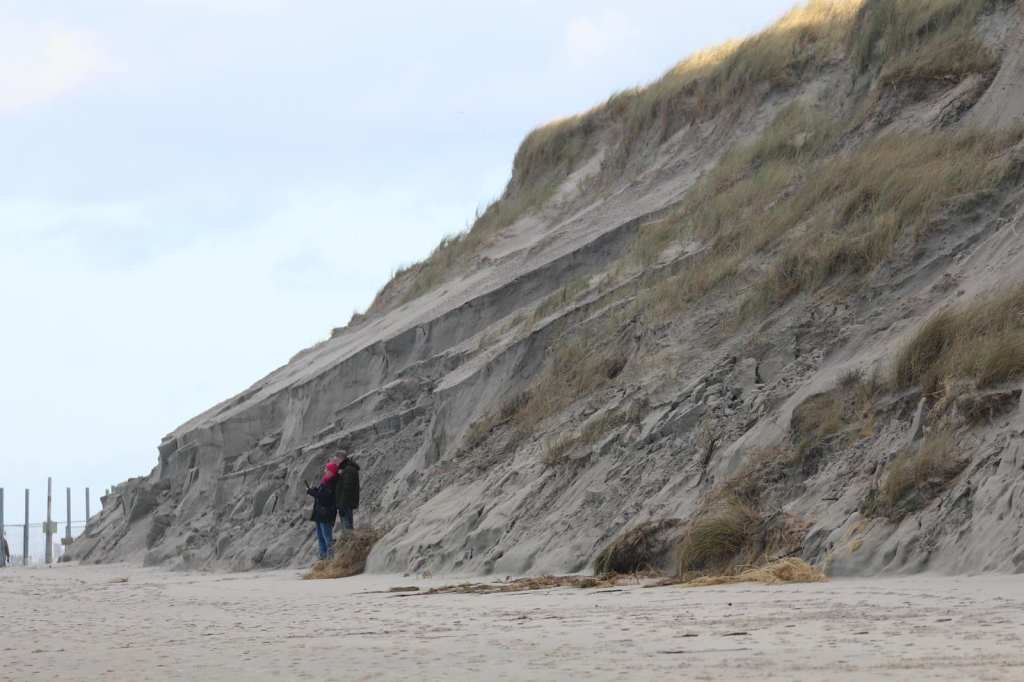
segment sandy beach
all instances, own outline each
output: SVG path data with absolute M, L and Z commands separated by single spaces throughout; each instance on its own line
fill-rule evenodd
M 0 574 L 0 606 L 4 615 L 0 680 L 247 680 L 337 679 L 354 680 L 562 680 L 569 679 L 822 680 L 1024 680 L 1024 578 L 1003 576 L 836 580 L 828 583 L 784 586 L 738 585 L 695 589 L 627 587 L 613 590 L 556 589 L 525 593 L 396 596 L 385 591 L 402 586 L 430 587 L 452 583 L 451 579 L 366 576 L 340 580 L 302 581 L 295 571 L 230 574 L 178 573 L 118 565 L 3 570 Z

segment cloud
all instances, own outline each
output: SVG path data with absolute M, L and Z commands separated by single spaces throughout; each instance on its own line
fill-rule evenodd
M 232 14 L 264 14 L 277 12 L 285 7 L 285 0 L 146 0 L 147 4 L 165 6 L 174 6 L 204 10 L 217 13 Z
M 621 11 L 606 9 L 596 16 L 572 18 L 566 27 L 565 48 L 569 61 L 577 68 L 585 66 L 608 54 L 616 47 L 625 43 L 629 30 L 627 17 Z
M 103 61 L 96 37 L 90 32 L 56 25 L 34 24 L 5 19 L 0 29 L 0 113 L 15 112 L 54 100 L 86 83 L 98 73 Z

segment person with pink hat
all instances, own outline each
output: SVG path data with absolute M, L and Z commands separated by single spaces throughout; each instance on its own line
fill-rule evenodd
M 337 515 L 336 494 L 339 467 L 338 463 L 332 460 L 325 465 L 324 473 L 319 485 L 315 487 L 307 487 L 307 494 L 314 498 L 314 502 L 311 519 L 316 525 L 316 531 L 320 560 L 324 560 L 330 557 L 333 543 L 333 526 Z

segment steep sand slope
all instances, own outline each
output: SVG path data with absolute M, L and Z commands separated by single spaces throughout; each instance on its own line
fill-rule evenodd
M 191 420 L 163 439 L 154 472 L 116 487 L 74 551 L 83 561 L 135 560 L 178 566 L 245 568 L 304 564 L 313 553 L 303 488 L 335 446 L 351 447 L 362 466 L 366 500 L 357 520 L 389 531 L 371 556 L 371 569 L 385 571 L 532 572 L 582 570 L 620 533 L 672 518 L 684 524 L 709 515 L 724 493 L 752 480 L 742 494 L 760 529 L 777 529 L 760 553 L 795 553 L 841 572 L 1020 570 L 1023 487 L 1019 375 L 990 386 L 958 385 L 956 394 L 984 406 L 985 419 L 966 419 L 964 410 L 929 389 L 884 384 L 891 362 L 928 316 L 952 303 L 980 299 L 1024 273 L 1020 126 L 1023 122 L 1021 8 L 1009 2 L 963 2 L 902 43 L 861 41 L 884 9 L 919 5 L 877 1 L 811 5 L 746 43 L 689 61 L 647 90 L 621 95 L 586 115 L 542 129 L 524 142 L 499 218 L 390 283 L 370 312 L 241 393 Z M 956 476 L 928 480 L 887 508 L 878 502 L 895 463 L 941 435 L 953 441 Z M 870 405 L 853 405 L 854 387 L 871 384 Z M 655 563 L 667 563 L 674 537 L 664 537 Z

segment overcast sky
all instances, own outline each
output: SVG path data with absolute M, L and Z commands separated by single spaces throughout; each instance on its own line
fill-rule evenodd
M 95 510 L 104 487 L 152 469 L 159 439 L 189 417 L 243 389 L 363 309 L 396 266 L 421 259 L 444 234 L 463 229 L 475 210 L 502 191 L 518 141 L 536 124 L 587 108 L 618 90 L 652 80 L 693 50 L 761 28 L 791 5 L 793 0 L 671 1 L 516 0 L 353 3 L 335 0 L 0 0 L 0 293 L 2 378 L 0 400 L 0 486 L 6 487 L 6 523 L 21 523 L 24 488 L 32 488 L 36 521 L 44 508 L 46 475 L 56 479 L 58 518 L 64 518 L 64 486 L 73 486 L 77 519 L 82 487 L 92 486 Z

